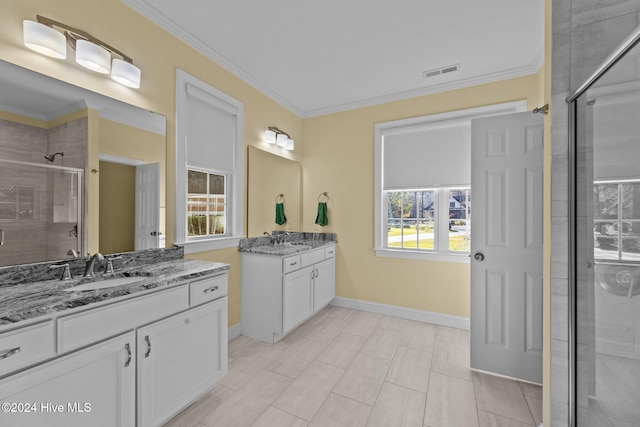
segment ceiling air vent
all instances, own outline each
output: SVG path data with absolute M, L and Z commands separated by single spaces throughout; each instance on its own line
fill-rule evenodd
M 451 65 L 442 67 L 435 69 L 424 71 L 422 73 L 424 79 L 435 77 L 440 75 L 447 74 L 457 71 L 460 69 L 460 64 L 454 64 L 456 65 Z

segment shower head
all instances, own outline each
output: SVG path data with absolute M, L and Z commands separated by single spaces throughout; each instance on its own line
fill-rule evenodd
M 56 156 L 59 155 L 63 157 L 64 155 L 64 153 L 62 152 L 57 152 L 57 153 L 46 155 L 43 157 L 47 160 L 51 162 L 53 162 Z

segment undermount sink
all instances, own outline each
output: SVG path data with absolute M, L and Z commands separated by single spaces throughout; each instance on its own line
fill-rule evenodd
M 70 292 L 85 291 L 89 291 L 108 288 L 115 287 L 132 283 L 140 281 L 145 279 L 142 277 L 119 277 L 115 278 L 90 282 L 67 288 L 64 289 L 65 291 Z

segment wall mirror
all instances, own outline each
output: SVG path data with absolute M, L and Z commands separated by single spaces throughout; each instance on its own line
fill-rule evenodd
M 166 117 L 0 60 L 0 244 L 0 266 L 57 260 L 97 252 L 105 253 L 124 252 L 165 246 Z
M 255 147 L 248 147 L 248 190 L 247 213 L 248 219 L 247 234 L 249 238 L 263 235 L 265 231 L 269 233 L 273 231 L 301 231 L 302 206 L 301 201 L 301 167 L 300 163 L 259 149 Z M 276 223 L 276 203 L 283 203 L 284 213 L 287 222 L 280 225 Z

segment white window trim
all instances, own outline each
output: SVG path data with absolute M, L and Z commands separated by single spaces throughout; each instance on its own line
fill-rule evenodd
M 238 246 L 240 239 L 244 237 L 243 167 L 244 139 L 243 133 L 244 125 L 243 103 L 180 69 L 176 69 L 176 129 L 175 194 L 175 216 L 174 221 L 175 245 L 183 246 L 186 254 L 229 248 Z M 227 184 L 229 188 L 227 206 L 228 224 L 228 233 L 222 237 L 198 238 L 190 241 L 186 237 L 187 185 L 186 136 L 185 127 L 187 110 L 187 93 L 230 113 L 236 115 L 235 132 L 234 170 L 229 172 Z
M 386 247 L 386 225 L 384 220 L 386 216 L 386 200 L 383 196 L 383 189 L 382 148 L 384 136 L 406 133 L 415 131 L 462 124 L 477 118 L 527 111 L 527 100 L 518 101 L 456 111 L 374 124 L 375 149 L 374 208 L 374 252 L 376 256 L 398 258 L 460 263 L 470 263 L 469 253 L 456 253 L 448 251 L 419 251 L 408 249 L 393 249 Z

